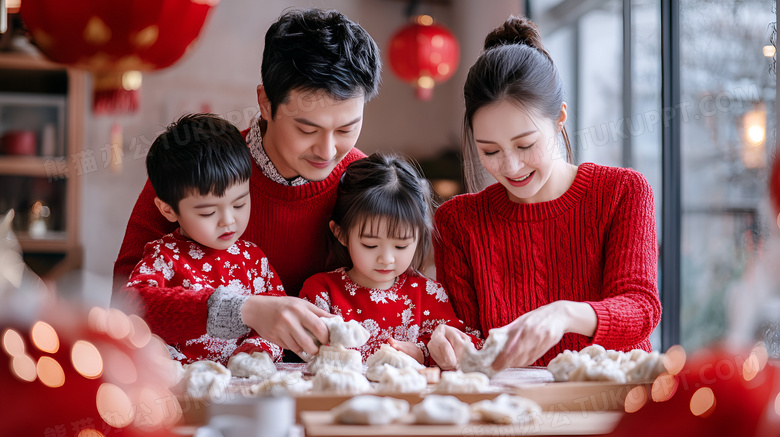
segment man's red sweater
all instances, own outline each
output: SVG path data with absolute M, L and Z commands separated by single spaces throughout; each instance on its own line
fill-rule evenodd
M 578 350 L 593 343 L 615 350 L 650 349 L 649 336 L 660 320 L 661 310 L 656 280 L 658 252 L 652 189 L 641 174 L 632 170 L 585 163 L 580 165 L 573 184 L 560 198 L 547 202 L 528 204 L 512 203 L 502 185 L 495 184 L 478 193 L 458 196 L 441 205 L 434 219 L 441 238 L 435 241 L 437 277 L 449 295 L 457 315 L 469 326 L 479 329 L 486 337 L 490 329 L 506 325 L 525 313 L 557 300 L 569 300 L 589 303 L 597 315 L 597 326 L 593 339 L 577 334 L 567 334 L 535 364 L 543 366 L 565 349 Z

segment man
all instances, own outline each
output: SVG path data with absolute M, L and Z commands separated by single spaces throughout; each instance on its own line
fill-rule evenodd
M 285 13 L 267 30 L 261 68 L 262 84 L 257 87 L 257 98 L 261 111 L 244 134 L 254 160 L 254 167 L 250 185 L 252 216 L 243 238 L 259 245 L 281 278 L 288 297 L 242 296 L 220 287 L 205 298 L 193 298 L 189 305 L 200 305 L 208 315 L 207 320 L 192 322 L 206 324 L 208 333 L 214 337 L 231 338 L 253 329 L 262 337 L 295 352 L 316 353 L 317 347 L 309 333 L 322 343 L 327 343 L 328 330 L 317 317 L 327 315 L 324 311 L 296 297 L 304 280 L 313 274 L 327 269 L 327 224 L 332 211 L 341 174 L 349 163 L 366 155 L 353 148 L 361 131 L 364 104 L 377 94 L 380 80 L 381 61 L 377 45 L 364 29 L 338 12 L 313 9 L 304 11 L 296 10 Z M 177 227 L 159 214 L 154 204 L 155 193 L 148 181 L 132 212 L 114 269 L 114 290 L 125 284 L 130 273 L 142 256 L 144 244 L 173 231 Z

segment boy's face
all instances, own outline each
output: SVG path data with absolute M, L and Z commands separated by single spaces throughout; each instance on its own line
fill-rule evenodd
M 191 194 L 179 202 L 179 213 L 174 215 L 180 226 L 180 232 L 185 236 L 203 245 L 214 249 L 225 250 L 232 246 L 240 237 L 246 229 L 249 219 L 251 206 L 249 191 L 249 181 L 232 185 L 221 198 L 211 194 L 204 196 L 197 194 Z M 172 218 L 162 212 L 169 220 Z
M 262 116 L 268 123 L 268 128 L 263 140 L 265 150 L 275 167 L 284 178 L 290 179 L 299 176 L 311 181 L 319 181 L 327 178 L 336 166 L 354 146 L 361 132 L 365 98 L 362 96 L 338 101 L 324 91 L 304 91 L 294 90 L 289 93 L 287 101 L 279 105 L 274 118 L 271 118 L 271 107 L 261 84 L 258 88 L 258 99 Z

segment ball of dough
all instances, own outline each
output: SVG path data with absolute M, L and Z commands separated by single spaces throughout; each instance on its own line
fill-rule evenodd
M 382 397 L 367 395 L 353 397 L 331 410 L 334 415 L 334 419 L 339 423 L 347 424 L 370 425 L 386 425 L 401 417 L 405 416 L 409 411 L 409 403 L 404 400 L 387 397 Z
M 464 373 L 460 370 L 454 371 L 441 372 L 441 379 L 434 390 L 435 393 L 478 393 L 486 391 L 489 386 L 489 379 L 485 374 L 477 372 Z
M 269 354 L 265 352 L 253 352 L 251 355 L 245 352 L 241 352 L 230 357 L 227 368 L 231 371 L 232 375 L 238 377 L 253 377 L 266 378 L 277 372 L 276 368 Z
M 422 402 L 416 405 L 412 408 L 412 412 L 415 417 L 415 422 L 419 424 L 464 425 L 470 421 L 470 409 L 469 405 L 450 395 L 436 395 L 432 394 L 425 397 Z
M 292 394 L 302 394 L 311 390 L 313 386 L 312 382 L 303 379 L 303 373 L 299 371 L 281 371 L 271 375 L 268 379 L 250 387 L 249 393 L 253 395 L 273 394 L 281 391 Z
M 367 358 L 366 363 L 368 369 L 365 376 L 370 380 L 375 381 L 380 381 L 384 370 L 383 364 L 387 364 L 393 367 L 400 368 L 404 368 L 421 369 L 425 367 L 410 356 L 402 352 L 397 350 L 388 344 L 382 344 L 379 350 Z
M 352 370 L 359 373 L 363 371 L 362 358 L 360 354 L 357 350 L 347 349 L 342 346 L 320 346 L 318 352 L 308 363 L 309 372 L 314 376 L 323 371 L 331 372 L 338 370 Z
M 336 370 L 338 371 L 326 372 L 324 371 L 317 374 L 312 381 L 314 391 L 337 392 L 341 393 L 356 394 L 368 392 L 371 388 L 369 381 L 360 373 L 350 370 Z
M 341 346 L 347 348 L 357 348 L 365 344 L 370 337 L 369 331 L 362 326 L 357 320 L 351 320 L 346 323 L 341 316 L 319 318 L 327 325 L 329 332 L 329 344 L 332 346 Z
M 213 399 L 222 397 L 230 382 L 231 376 L 231 372 L 221 364 L 212 361 L 205 360 L 195 362 L 185 366 L 184 373 L 181 383 L 186 394 L 195 398 L 209 398 Z
M 400 392 L 404 393 L 415 392 L 421 392 L 427 388 L 427 379 L 415 369 L 409 368 L 404 368 L 400 369 L 393 367 L 388 364 L 383 364 L 385 370 L 379 383 L 377 390 L 381 392 Z
M 466 372 L 473 372 L 478 371 L 484 373 L 490 377 L 494 376 L 497 372 L 492 369 L 492 364 L 496 358 L 503 350 L 508 338 L 508 330 L 504 327 L 491 329 L 482 349 L 477 350 L 475 346 L 470 342 L 466 344 L 460 362 L 460 369 Z

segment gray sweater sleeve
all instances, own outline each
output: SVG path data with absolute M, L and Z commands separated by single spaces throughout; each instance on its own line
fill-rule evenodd
M 249 296 L 239 294 L 229 291 L 220 285 L 209 298 L 207 303 L 208 307 L 207 330 L 207 334 L 213 337 L 227 339 L 237 338 L 250 332 L 250 328 L 243 323 L 241 315 L 241 308 Z

